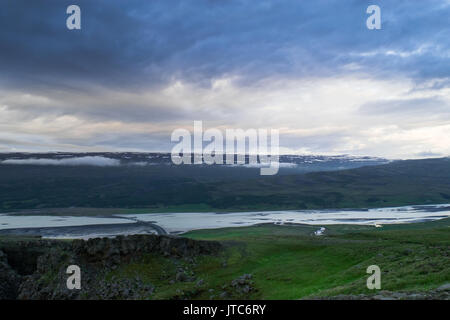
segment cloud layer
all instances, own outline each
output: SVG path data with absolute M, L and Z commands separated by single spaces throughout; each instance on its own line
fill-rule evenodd
M 38 158 L 34 159 L 8 159 L 0 162 L 2 164 L 25 165 L 50 165 L 73 166 L 99 166 L 103 167 L 108 166 L 119 166 L 121 161 L 105 157 L 95 156 L 87 156 L 85 157 L 77 157 L 62 159 L 42 159 Z
M 110 0 L 66 2 L 53 0 L 36 1 L 7 0 L 0 14 L 0 151 L 106 151 L 119 150 L 142 151 L 167 151 L 171 149 L 170 132 L 179 127 L 191 128 L 194 120 L 203 120 L 205 127 L 230 128 L 280 128 L 281 150 L 287 153 L 341 153 L 402 158 L 450 154 L 450 29 L 448 25 L 450 2 L 442 0 L 418 1 L 377 1 L 382 13 L 382 30 L 366 29 L 366 9 L 371 1 L 349 0 L 345 1 L 243 0 L 184 0 L 126 1 Z M 70 4 L 79 4 L 82 14 L 82 30 L 70 31 L 65 28 L 66 8 Z

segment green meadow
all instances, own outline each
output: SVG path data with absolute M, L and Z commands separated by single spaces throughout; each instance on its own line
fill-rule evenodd
M 392 225 L 376 228 L 372 226 L 340 225 L 328 226 L 324 236 L 312 235 L 318 227 L 305 225 L 287 225 L 281 226 L 269 224 L 247 227 L 192 231 L 183 235 L 190 238 L 202 240 L 216 240 L 221 242 L 225 249 L 217 256 L 197 256 L 194 261 L 182 261 L 154 255 L 145 256 L 141 261 L 122 266 L 110 273 L 108 277 L 133 277 L 138 276 L 155 286 L 156 290 L 151 299 L 189 298 L 194 299 L 231 299 L 235 298 L 252 299 L 297 299 L 315 297 L 326 297 L 341 294 L 377 294 L 374 290 L 367 289 L 366 282 L 368 275 L 365 270 L 371 265 L 378 265 L 381 270 L 381 290 L 426 292 L 450 281 L 450 219 L 421 223 Z M 245 274 L 251 274 L 251 290 L 244 293 L 233 290 L 229 283 Z M 191 279 L 184 281 L 174 281 L 177 272 L 181 267 Z

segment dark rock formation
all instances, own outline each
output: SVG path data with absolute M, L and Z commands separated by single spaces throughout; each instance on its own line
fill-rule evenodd
M 219 294 L 219 298 L 222 299 L 237 298 L 242 299 L 248 296 L 250 292 L 258 291 L 254 286 L 253 278 L 252 274 L 243 274 L 243 275 L 231 281 L 230 285 L 224 285 L 222 288 L 223 291 Z M 212 299 L 216 297 L 212 296 Z
M 446 284 L 434 290 L 430 290 L 425 292 L 399 291 L 395 292 L 385 290 L 379 291 L 371 295 L 367 294 L 349 295 L 339 295 L 328 297 L 313 297 L 307 299 L 318 300 L 450 300 L 450 285 Z
M 115 279 L 105 280 L 105 275 L 121 264 L 136 261 L 146 254 L 160 254 L 168 257 L 190 259 L 194 256 L 216 254 L 221 250 L 221 243 L 209 241 L 198 241 L 190 239 L 170 236 L 146 235 L 135 235 L 131 236 L 121 236 L 114 238 L 98 238 L 85 241 L 81 240 L 66 241 L 36 240 L 4 244 L 0 242 L 0 250 L 5 250 L 6 254 L 0 251 L 0 299 L 146 299 L 153 293 L 154 289 L 151 285 L 146 285 L 138 278 L 131 280 Z M 82 289 L 68 290 L 66 283 L 68 276 L 65 271 L 69 265 L 78 265 L 82 272 L 81 277 Z M 7 263 L 10 255 L 13 261 L 14 266 Z
M 72 249 L 74 253 L 90 262 L 101 262 L 106 265 L 113 265 L 120 261 L 129 260 L 137 255 L 145 253 L 159 253 L 166 256 L 187 257 L 195 256 L 205 254 L 215 254 L 220 250 L 221 246 L 219 242 L 205 241 L 200 241 L 184 238 L 168 236 L 148 235 L 135 235 L 131 236 L 120 236 L 113 238 L 97 238 L 86 241 L 80 240 L 76 240 L 72 242 Z
M 0 299 L 5 300 L 5 299 L 10 300 L 15 299 L 18 293 L 18 288 L 21 281 L 21 276 L 15 271 L 11 267 L 8 263 L 7 256 L 0 250 Z

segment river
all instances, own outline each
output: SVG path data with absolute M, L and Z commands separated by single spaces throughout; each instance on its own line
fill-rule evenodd
M 331 210 L 267 211 L 223 213 L 208 212 L 200 213 L 158 213 L 117 215 L 101 217 L 44 216 L 0 214 L 0 234 L 38 234 L 45 237 L 58 238 L 87 238 L 101 236 L 111 236 L 122 234 L 165 233 L 176 234 L 198 229 L 209 229 L 229 227 L 247 226 L 264 223 L 285 224 L 307 224 L 320 226 L 334 224 L 380 225 L 398 223 L 410 223 L 434 220 L 450 217 L 450 204 L 442 204 L 438 205 L 423 205 L 368 209 Z

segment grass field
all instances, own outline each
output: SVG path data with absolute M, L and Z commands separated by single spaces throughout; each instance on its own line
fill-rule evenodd
M 316 226 L 296 225 L 289 226 L 263 225 L 249 227 L 194 231 L 183 235 L 195 239 L 219 240 L 227 247 L 220 256 L 214 257 L 208 256 L 198 257 L 195 262 L 176 261 L 160 256 L 147 256 L 142 262 L 122 266 L 108 276 L 131 277 L 138 275 L 156 287 L 154 299 L 186 298 L 201 299 L 221 299 L 221 294 L 228 298 L 271 299 L 297 299 L 312 296 L 330 296 L 340 294 L 375 293 L 366 288 L 366 267 L 375 264 L 381 268 L 382 289 L 392 291 L 424 291 L 435 288 L 450 281 L 450 218 L 433 222 L 399 225 L 391 225 L 380 228 L 369 226 L 341 225 L 328 226 L 325 236 L 313 236 Z M 229 283 L 245 274 L 252 274 L 252 290 L 247 293 L 234 292 Z M 188 281 L 171 281 L 180 267 L 196 278 Z M 201 285 L 198 284 L 199 279 L 203 279 Z

